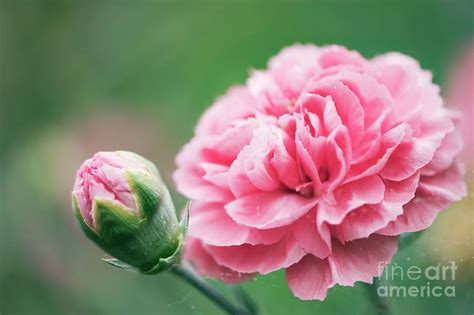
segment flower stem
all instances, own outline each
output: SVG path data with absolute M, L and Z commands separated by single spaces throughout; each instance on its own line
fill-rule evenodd
M 374 307 L 377 315 L 388 315 L 392 314 L 389 305 L 388 300 L 386 297 L 382 297 L 378 294 L 377 290 L 379 286 L 379 279 L 374 277 L 373 284 L 367 284 L 366 286 L 369 299 Z
M 190 265 L 184 262 L 171 270 L 176 275 L 184 279 L 212 301 L 228 314 L 237 315 L 248 315 L 253 314 L 245 310 L 244 310 L 234 305 L 224 296 L 219 292 L 204 279 L 194 271 L 194 270 Z
M 253 300 L 245 291 L 240 285 L 233 285 L 231 288 L 234 294 L 237 298 L 239 302 L 243 303 L 250 314 L 257 315 L 259 314 L 258 306 L 257 305 Z

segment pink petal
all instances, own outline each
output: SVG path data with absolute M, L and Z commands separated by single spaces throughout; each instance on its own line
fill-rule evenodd
M 287 225 L 295 221 L 307 212 L 317 204 L 317 199 L 304 197 L 295 193 L 289 193 L 285 191 L 276 191 L 274 192 L 259 192 L 241 197 L 227 204 L 225 208 L 232 219 L 241 224 L 251 227 L 262 229 L 267 229 Z
M 364 111 L 359 101 L 352 91 L 345 85 L 333 78 L 322 81 L 320 80 L 315 80 L 309 83 L 305 89 L 307 93 L 315 94 L 324 97 L 331 97 L 335 105 L 337 113 L 343 123 L 349 130 L 351 137 L 354 142 L 362 136 L 364 127 Z
M 327 140 L 326 155 L 326 166 L 329 176 L 323 186 L 327 186 L 329 192 L 332 192 L 344 179 L 350 166 L 351 152 L 351 148 L 350 139 L 347 130 L 344 126 L 340 126 L 330 134 Z
M 323 96 L 304 92 L 298 99 L 295 107 L 299 111 L 304 113 L 306 111 L 314 114 L 319 118 L 323 125 L 324 131 L 324 135 L 327 135 L 332 132 L 332 131 L 343 124 L 337 112 L 333 101 L 331 96 L 321 97 Z
M 460 200 L 460 198 L 466 195 L 466 186 L 462 179 L 463 174 L 463 170 L 458 163 L 444 171 L 434 176 L 429 177 L 421 176 L 419 188 L 414 199 L 404 206 L 404 213 L 391 222 L 383 229 L 376 233 L 387 235 L 396 235 L 406 232 L 413 232 L 425 229 L 431 225 L 435 219 L 438 213 L 444 210 L 454 201 Z
M 178 169 L 172 175 L 178 191 L 187 197 L 194 200 L 217 201 L 226 201 L 232 199 L 233 197 L 230 191 L 216 185 L 211 180 L 210 182 L 204 179 L 206 172 L 205 168 L 208 168 L 210 162 L 205 162 L 208 160 L 203 151 L 201 139 L 195 138 L 190 143 L 186 144 L 176 158 L 176 164 L 178 165 Z M 214 168 L 219 167 L 215 165 Z
M 259 106 L 259 110 L 264 113 L 269 115 L 273 115 L 277 117 L 287 113 L 290 107 L 291 103 L 274 79 L 268 72 L 260 71 L 252 71 L 250 78 L 247 81 L 247 85 L 251 94 L 258 100 Z
M 407 232 L 414 232 L 425 229 L 431 225 L 439 212 L 447 208 L 451 202 L 444 198 L 428 194 L 422 191 L 416 193 L 415 198 L 403 207 L 403 214 L 399 216 L 395 220 L 391 222 L 384 228 L 376 232 L 379 234 L 386 235 L 398 235 Z
M 300 130 L 296 136 L 295 141 L 297 159 L 301 168 L 305 175 L 313 181 L 316 191 L 320 189 L 321 183 L 318 172 L 315 162 L 312 157 L 321 157 L 323 156 L 314 153 L 321 151 L 321 149 L 325 143 L 325 139 L 321 138 L 316 139 L 310 136 L 300 129 Z M 308 150 L 312 150 L 311 154 Z
M 346 216 L 342 223 L 331 227 L 333 232 L 340 241 L 345 242 L 367 237 L 385 227 L 390 222 L 394 220 L 403 213 L 403 205 L 407 203 L 413 198 L 418 187 L 419 177 L 419 171 L 412 176 L 405 180 L 399 182 L 385 181 L 385 188 L 384 199 L 381 203 L 373 205 L 365 205 L 354 210 Z
M 213 184 L 219 187 L 227 190 L 229 189 L 228 180 L 228 175 L 229 167 L 221 164 L 211 163 L 201 163 L 201 167 L 204 172 L 203 179 L 208 182 Z
M 257 107 L 256 102 L 245 86 L 237 86 L 228 90 L 225 95 L 217 99 L 213 106 L 209 107 L 204 113 L 197 124 L 196 131 L 196 135 L 219 135 L 232 126 L 235 120 L 239 119 L 243 119 L 254 116 Z
M 240 273 L 225 267 L 218 265 L 212 257 L 204 250 L 200 241 L 196 239 L 188 237 L 186 241 L 185 258 L 191 260 L 199 274 L 203 275 L 204 277 L 208 277 L 220 280 L 227 283 L 238 283 L 252 278 L 255 276 L 253 274 L 245 273 Z
M 419 184 L 420 178 L 420 173 L 416 171 L 416 173 L 404 180 L 400 181 L 396 181 L 384 180 L 385 188 L 384 201 L 386 202 L 398 204 L 403 205 L 407 203 L 414 198 L 417 189 Z
M 246 244 L 238 246 L 222 247 L 207 245 L 205 247 L 206 251 L 213 257 L 218 264 L 225 266 L 233 270 L 246 273 L 250 273 L 257 272 L 262 274 L 266 274 L 282 268 L 286 268 L 292 265 L 301 259 L 307 253 L 297 245 L 295 240 L 291 237 L 286 238 L 272 245 L 252 245 Z
M 463 180 L 464 168 L 462 164 L 456 161 L 452 166 L 445 170 L 432 176 L 422 176 L 420 183 L 420 190 L 426 191 L 428 194 L 438 195 L 451 201 L 458 201 L 467 194 L 467 191 L 465 183 Z
M 201 139 L 201 144 L 203 147 L 203 154 L 206 161 L 219 163 L 226 165 L 230 165 L 245 146 L 249 144 L 252 138 L 254 130 L 257 128 L 258 124 L 255 119 L 248 119 L 248 120 L 236 122 L 234 126 L 225 130 L 222 134 L 215 136 L 206 136 Z
M 440 146 L 436 151 L 432 159 L 422 170 L 423 175 L 433 175 L 437 172 L 444 170 L 451 166 L 454 160 L 460 153 L 463 147 L 463 139 L 460 132 L 457 128 L 456 130 L 446 135 L 442 142 Z
M 377 176 L 371 176 L 344 185 L 334 191 L 334 197 L 335 203 L 328 201 L 321 201 L 318 207 L 318 222 L 326 222 L 330 224 L 337 224 L 341 223 L 348 213 L 361 206 L 367 204 L 375 204 L 379 203 L 383 200 L 385 188 L 383 181 Z
M 193 202 L 191 205 L 188 233 L 191 236 L 197 238 L 210 245 L 221 246 L 226 246 L 241 245 L 245 243 L 254 245 L 259 244 L 272 244 L 282 239 L 286 233 L 285 229 L 272 229 L 260 230 L 242 225 L 235 222 L 229 217 L 224 208 L 224 204 L 199 202 Z
M 233 195 L 228 190 L 220 188 L 217 186 L 203 179 L 202 171 L 192 168 L 180 168 L 174 172 L 173 177 L 178 191 L 187 197 L 193 200 L 199 200 L 213 202 L 224 202 L 233 199 Z
M 278 177 L 280 181 L 290 189 L 295 189 L 301 182 L 300 173 L 300 169 L 297 162 L 288 150 L 285 145 L 285 138 L 288 137 L 285 133 L 281 133 L 276 140 L 273 155 L 273 157 L 270 162 Z
M 354 149 L 352 156 L 352 164 L 361 164 L 377 157 L 375 156 L 381 151 L 382 139 L 382 135 L 380 130 L 376 128 L 372 128 L 371 130 L 366 131 L 366 132 L 357 145 L 353 145 Z
M 433 155 L 436 149 L 433 142 L 420 139 L 413 139 L 413 141 L 402 143 L 395 149 L 381 173 L 382 177 L 392 180 L 402 180 L 410 176 L 429 162 Z
M 320 55 L 318 60 L 321 67 L 326 68 L 332 67 L 340 65 L 357 65 L 359 66 L 365 64 L 365 59 L 356 51 L 351 51 L 346 48 L 342 46 L 334 45 L 330 45 L 322 48 L 321 49 Z
M 392 107 L 392 99 L 386 87 L 378 82 L 370 75 L 348 70 L 344 70 L 339 73 L 338 78 L 343 84 L 347 86 L 354 95 L 356 95 L 360 103 L 364 110 L 364 124 L 366 130 L 376 122 L 380 125 L 382 120 L 387 116 Z
M 259 191 L 271 191 L 280 188 L 281 184 L 274 169 L 270 162 L 273 146 L 276 136 L 271 130 L 269 126 L 264 126 L 255 130 L 250 144 L 244 147 L 232 164 L 229 171 L 229 185 L 232 191 L 235 196 L 240 196 Z
M 269 69 L 275 81 L 281 89 L 283 93 L 288 99 L 295 98 L 301 92 L 309 78 L 310 78 L 319 70 L 318 59 L 318 48 L 312 45 L 294 45 L 284 49 L 276 56 L 271 59 L 269 63 Z
M 326 228 L 319 232 L 317 227 L 315 211 L 311 211 L 311 212 L 305 215 L 297 221 L 293 223 L 292 227 L 293 235 L 295 239 L 299 246 L 309 253 L 319 258 L 326 258 L 330 252 L 330 248 L 326 242 L 326 238 L 330 238 L 329 232 Z
M 390 157 L 381 173 L 383 177 L 393 180 L 401 180 L 410 176 L 423 167 L 428 164 L 441 144 L 446 135 L 454 130 L 454 124 L 452 120 L 445 116 L 450 113 L 439 110 L 432 114 L 426 114 L 423 120 L 419 119 L 418 124 L 416 128 L 411 124 L 414 129 L 412 137 L 405 137 L 404 141 L 399 145 Z
M 262 157 L 258 156 L 254 156 L 250 158 L 245 161 L 244 166 L 246 173 L 251 183 L 258 189 L 262 191 L 273 191 L 283 187 L 277 176 L 277 174 L 270 162 L 271 157 L 270 153 Z
M 393 111 L 390 116 L 397 122 L 404 121 L 413 111 L 417 109 L 421 99 L 421 90 L 419 84 L 418 76 L 419 66 L 417 62 L 409 57 L 398 54 L 389 53 L 378 57 L 374 59 L 374 66 L 369 70 L 374 77 L 389 90 L 391 97 L 394 101 Z M 413 71 L 414 68 L 418 71 Z
M 403 209 L 402 205 L 384 202 L 374 205 L 365 205 L 349 213 L 341 224 L 333 226 L 331 230 L 336 237 L 342 242 L 346 242 L 368 237 L 375 232 L 385 227 L 389 222 L 394 220 L 398 216 L 403 213 Z
M 306 255 L 297 263 L 289 267 L 286 271 L 286 276 L 289 288 L 293 293 L 294 295 L 303 300 L 324 300 L 327 294 L 328 289 L 331 285 L 332 279 L 331 271 L 327 260 L 319 259 L 311 255 Z
M 352 165 L 349 172 L 347 176 L 346 183 L 369 176 L 377 174 L 384 168 L 388 161 L 390 157 L 399 145 L 403 138 L 412 131 L 408 125 L 409 124 L 402 124 L 385 133 L 382 137 L 379 153 L 377 154 L 371 159 L 364 161 L 364 163 Z
M 378 235 L 374 235 L 368 238 L 356 240 L 343 245 L 335 241 L 332 254 L 328 258 L 333 280 L 332 284 L 338 284 L 346 286 L 353 286 L 356 281 L 360 281 L 368 283 L 372 283 L 374 277 L 379 277 L 382 273 L 385 267 L 391 260 L 397 251 L 398 244 L 398 238 Z

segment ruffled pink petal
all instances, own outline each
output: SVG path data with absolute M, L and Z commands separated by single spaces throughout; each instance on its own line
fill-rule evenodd
M 234 195 L 238 197 L 255 192 L 262 191 L 272 191 L 281 187 L 282 185 L 271 163 L 273 145 L 276 140 L 276 136 L 267 125 L 255 130 L 250 144 L 244 147 L 232 164 L 229 171 L 229 186 Z
M 332 277 L 330 268 L 327 260 L 323 260 L 310 255 L 306 255 L 297 263 L 289 267 L 286 271 L 286 278 L 290 289 L 294 295 L 303 300 L 324 300 L 327 295 L 327 292 L 332 282 Z
M 295 158 L 288 149 L 285 144 L 286 141 L 288 141 L 288 135 L 285 133 L 280 133 L 277 137 L 274 147 L 273 156 L 270 161 L 271 164 L 277 175 L 279 180 L 287 187 L 291 189 L 295 189 L 301 182 L 301 176 L 300 169 L 298 163 Z
M 255 274 L 243 273 L 237 272 L 228 268 L 218 265 L 212 257 L 203 249 L 202 244 L 199 240 L 192 238 L 188 237 L 186 243 L 185 254 L 185 258 L 191 260 L 199 274 L 211 278 L 218 279 L 227 283 L 238 283 L 253 278 Z
M 174 172 L 173 177 L 178 191 L 187 197 L 193 200 L 199 200 L 211 202 L 224 202 L 232 199 L 234 197 L 229 190 L 221 188 L 203 179 L 203 171 L 192 167 L 194 168 L 180 168 Z
M 318 154 L 322 149 L 325 145 L 326 141 L 323 137 L 315 138 L 310 135 L 308 131 L 301 127 L 299 127 L 295 139 L 295 143 L 297 160 L 301 169 L 307 178 L 311 180 L 314 186 L 314 191 L 319 191 L 321 187 L 321 181 L 318 172 L 317 165 L 313 159 L 313 157 L 318 158 L 323 158 L 323 155 Z
M 369 176 L 377 174 L 385 167 L 390 157 L 399 145 L 403 138 L 411 133 L 410 127 L 406 124 L 402 124 L 385 133 L 382 138 L 379 152 L 372 158 L 359 164 L 352 165 L 347 176 L 346 183 L 350 182 Z
M 456 162 L 447 169 L 435 175 L 431 176 L 424 176 L 421 178 L 419 188 L 421 190 L 434 195 L 438 195 L 449 200 L 453 202 L 458 201 L 467 194 L 467 190 L 465 182 L 462 179 L 465 172 L 462 163 Z
M 173 175 L 178 190 L 189 198 L 196 200 L 215 201 L 226 201 L 231 199 L 232 195 L 226 185 L 215 185 L 216 177 L 209 178 L 209 167 L 211 162 L 214 169 L 222 165 L 221 168 L 229 165 L 243 147 L 250 142 L 253 130 L 256 126 L 256 121 L 251 119 L 226 130 L 222 135 L 214 136 L 208 136 L 204 138 L 195 137 L 191 142 L 186 145 L 176 158 L 178 169 Z M 225 184 L 225 179 L 223 182 L 221 177 L 221 184 Z M 206 178 L 210 179 L 208 182 Z
M 376 121 L 379 126 L 391 110 L 393 106 L 392 99 L 386 87 L 378 82 L 376 79 L 369 75 L 354 71 L 342 70 L 337 77 L 340 81 L 350 89 L 350 91 L 356 95 L 364 111 L 364 118 L 363 122 L 366 130 L 370 128 Z
M 345 242 L 367 237 L 385 227 L 390 222 L 394 220 L 403 213 L 403 206 L 413 198 L 418 187 L 419 179 L 419 171 L 407 179 L 399 182 L 389 181 L 384 181 L 385 186 L 384 199 L 381 203 L 373 205 L 365 205 L 349 213 L 339 225 L 332 226 L 331 230 L 340 241 Z
M 216 103 L 204 112 L 199 121 L 195 130 L 197 135 L 219 135 L 232 126 L 235 120 L 248 118 L 255 115 L 257 107 L 256 101 L 245 86 L 237 86 L 228 90 L 228 92 L 223 96 L 217 99 Z M 219 120 L 214 118 L 219 117 Z
M 333 226 L 331 230 L 340 242 L 346 242 L 355 240 L 365 238 L 384 227 L 391 221 L 404 212 L 402 205 L 383 202 L 375 205 L 365 205 L 349 213 L 341 224 Z
M 382 202 L 384 196 L 385 186 L 382 180 L 377 176 L 371 176 L 342 186 L 334 191 L 334 198 L 335 203 L 325 200 L 326 201 L 321 201 L 318 207 L 317 220 L 320 222 L 326 222 L 330 224 L 337 224 L 341 223 L 348 213 L 361 206 L 367 204 L 376 204 Z
M 201 139 L 196 138 L 184 146 L 182 150 L 176 157 L 176 164 L 178 165 L 178 169 L 172 175 L 178 191 L 187 197 L 194 200 L 203 200 L 211 202 L 221 202 L 230 200 L 234 197 L 229 190 L 215 185 L 212 181 L 208 181 L 203 178 L 206 174 L 207 170 L 204 168 L 209 166 L 209 162 L 206 162 L 206 157 L 203 151 Z
M 350 138 L 347 130 L 344 126 L 340 126 L 330 134 L 327 140 L 326 155 L 326 165 L 324 166 L 328 173 L 328 177 L 324 185 L 329 193 L 331 192 L 342 183 L 349 169 L 351 160 L 351 147 Z M 321 171 L 321 166 L 318 167 Z
M 322 133 L 326 136 L 330 134 L 334 130 L 343 124 L 337 112 L 333 101 L 331 96 L 321 97 L 323 96 L 304 92 L 298 99 L 295 107 L 298 111 L 303 113 L 308 112 L 314 114 L 319 118 L 322 123 L 323 128 Z
M 358 99 L 350 89 L 341 82 L 333 78 L 322 81 L 316 80 L 309 82 L 305 90 L 305 92 L 318 95 L 324 97 L 331 97 L 332 101 L 334 102 L 337 113 L 343 123 L 348 129 L 350 133 L 352 141 L 355 142 L 362 137 L 364 128 L 364 111 Z
M 213 163 L 201 163 L 201 167 L 204 172 L 203 179 L 208 182 L 215 185 L 220 188 L 229 190 L 228 175 L 229 167 L 225 165 Z
M 381 175 L 385 178 L 393 180 L 401 180 L 410 176 L 427 164 L 432 159 L 435 152 L 444 137 L 444 135 L 441 130 L 437 135 L 433 135 L 421 138 L 413 138 L 409 141 L 400 144 L 391 155 L 385 167 L 381 172 Z
M 277 191 L 273 192 L 259 192 L 241 197 L 227 204 L 225 208 L 230 217 L 240 224 L 261 229 L 265 229 L 288 225 L 295 221 L 306 213 L 318 203 L 317 199 L 304 197 L 295 193 L 291 194 L 285 191 Z
M 270 74 L 262 71 L 253 71 L 250 77 L 247 81 L 247 85 L 251 94 L 258 100 L 260 112 L 278 117 L 288 112 L 291 105 L 291 100 L 289 100 Z
M 193 237 L 197 238 L 210 245 L 221 246 L 228 246 L 241 245 L 245 243 L 254 245 L 261 244 L 265 245 L 274 243 L 282 239 L 286 233 L 285 229 L 272 229 L 260 230 L 239 224 L 232 220 L 226 212 L 224 208 L 224 204 L 199 202 L 192 202 L 189 223 L 188 234 Z
M 250 181 L 255 187 L 261 191 L 273 191 L 278 189 L 282 187 L 282 185 L 278 178 L 277 174 L 270 162 L 273 154 L 268 154 L 262 157 L 258 156 L 254 156 L 246 160 L 244 164 L 244 168 L 247 175 Z
M 347 286 L 353 286 L 355 282 L 360 281 L 368 283 L 372 283 L 374 277 L 379 277 L 383 272 L 384 268 L 391 260 L 397 251 L 398 243 L 398 238 L 378 235 L 373 235 L 368 238 L 356 240 L 343 245 L 334 241 L 332 254 L 328 258 L 332 276 L 332 283 Z
M 453 201 L 457 201 L 466 195 L 466 186 L 462 180 L 463 170 L 459 164 L 454 164 L 453 166 L 439 174 L 429 177 L 423 176 L 420 181 L 420 186 L 414 198 L 409 203 L 404 206 L 404 213 L 391 222 L 384 228 L 376 233 L 387 235 L 396 235 L 407 232 L 413 232 L 425 229 L 431 225 L 435 219 L 438 213 L 446 209 Z
M 440 147 L 436 151 L 432 159 L 422 170 L 423 175 L 433 175 L 437 172 L 443 171 L 452 165 L 454 160 L 459 154 L 463 148 L 463 139 L 459 130 L 457 128 L 456 130 L 446 135 L 442 142 Z
M 391 222 L 384 228 L 376 232 L 383 235 L 398 235 L 402 233 L 419 231 L 425 229 L 431 225 L 439 212 L 447 208 L 451 202 L 444 198 L 428 194 L 425 192 L 420 191 L 416 193 L 415 198 L 403 207 L 403 214 L 399 216 L 395 220 Z
M 361 66 L 365 64 L 365 59 L 356 51 L 351 51 L 346 48 L 342 46 L 334 45 L 323 47 L 320 50 L 320 55 L 318 59 L 319 63 L 322 68 L 329 68 L 342 65 L 352 65 Z
M 369 72 L 382 84 L 387 88 L 394 102 L 393 110 L 389 119 L 396 123 L 406 120 L 415 111 L 421 106 L 420 102 L 421 98 L 421 90 L 418 78 L 420 69 L 419 65 L 416 61 L 409 57 L 394 53 L 390 53 L 378 57 L 373 60 L 373 64 L 369 68 Z
M 330 248 L 328 245 L 326 240 L 330 238 L 329 229 L 324 229 L 318 230 L 316 222 L 316 211 L 312 211 L 301 218 L 292 224 L 292 229 L 293 235 L 295 239 L 299 246 L 307 252 L 319 258 L 326 258 L 330 252 Z
M 200 139 L 201 144 L 203 148 L 202 150 L 202 154 L 205 161 L 218 163 L 226 165 L 230 165 L 245 146 L 249 144 L 252 139 L 253 133 L 258 125 L 257 121 L 254 119 L 248 119 L 248 120 L 236 122 L 232 128 L 229 128 L 221 134 L 217 136 L 207 136 Z
M 386 202 L 403 205 L 407 203 L 414 198 L 417 189 L 419 184 L 420 178 L 420 172 L 416 172 L 416 173 L 406 179 L 400 181 L 396 181 L 384 180 L 385 188 L 384 201 Z
M 306 253 L 304 250 L 297 246 L 296 242 L 292 236 L 287 236 L 286 238 L 272 245 L 252 245 L 246 244 L 239 246 L 221 247 L 205 245 L 205 249 L 213 258 L 219 264 L 240 272 L 249 273 L 257 272 L 261 274 L 266 274 L 282 268 L 287 268 L 300 260 Z
M 269 70 L 276 83 L 281 89 L 286 98 L 291 99 L 289 100 L 296 98 L 302 90 L 310 78 L 315 75 L 320 68 L 318 62 L 318 49 L 312 45 L 300 45 L 298 44 L 284 49 L 276 56 L 271 59 L 269 63 Z

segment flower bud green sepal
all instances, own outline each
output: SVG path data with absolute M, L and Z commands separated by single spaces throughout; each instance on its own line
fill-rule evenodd
M 113 258 L 103 258 L 104 261 L 119 268 L 137 271 L 144 274 L 155 274 L 171 268 L 180 261 L 188 222 L 188 210 L 180 223 L 178 223 L 175 210 L 168 190 L 161 180 L 158 171 L 153 166 L 153 175 L 141 172 L 127 171 L 126 175 L 128 183 L 137 202 L 138 211 L 134 213 L 121 204 L 112 200 L 99 198 L 94 199 L 92 213 L 95 227 L 90 226 L 84 218 L 79 208 L 76 196 L 73 193 L 73 209 L 82 229 L 88 238 L 94 242 Z

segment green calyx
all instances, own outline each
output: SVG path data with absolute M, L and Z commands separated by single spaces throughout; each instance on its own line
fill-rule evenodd
M 113 258 L 105 258 L 104 261 L 119 268 L 137 271 L 146 274 L 154 274 L 170 268 L 180 262 L 187 225 L 187 215 L 178 223 L 175 210 L 169 193 L 166 187 L 162 182 L 157 171 L 152 173 L 133 171 L 127 171 L 127 177 L 129 185 L 137 203 L 137 210 L 132 210 L 113 200 L 95 198 L 93 205 L 93 213 L 94 227 L 90 226 L 85 220 L 80 211 L 76 197 L 73 194 L 73 208 L 80 225 L 87 237 L 93 241 Z
M 159 273 L 163 271 L 171 269 L 181 261 L 181 257 L 184 245 L 184 240 L 186 235 L 189 217 L 189 202 L 188 206 L 180 223 L 180 229 L 182 232 L 178 245 L 174 253 L 170 256 L 166 258 L 160 258 L 158 262 L 155 266 L 150 269 L 146 271 L 138 269 L 118 259 L 114 258 L 102 258 L 103 261 L 115 267 L 126 270 L 131 271 L 138 272 L 144 274 L 151 275 Z

